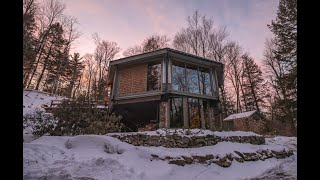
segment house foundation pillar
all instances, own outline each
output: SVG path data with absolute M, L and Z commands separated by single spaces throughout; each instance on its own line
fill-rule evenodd
M 167 102 L 160 102 L 159 113 L 159 128 L 170 128 L 170 110 L 169 103 Z
M 212 130 L 216 130 L 215 123 L 215 119 L 216 121 L 214 114 L 214 108 L 211 106 L 208 107 L 209 122 L 209 128 Z

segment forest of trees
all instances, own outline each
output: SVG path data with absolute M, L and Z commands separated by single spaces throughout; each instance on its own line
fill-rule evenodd
M 163 48 L 168 47 L 223 63 L 224 67 L 224 85 L 220 87 L 220 95 L 222 119 L 233 113 L 255 110 L 259 111 L 266 115 L 270 131 L 276 131 L 281 133 L 281 126 L 290 127 L 288 131 L 292 134 L 296 134 L 297 118 L 297 19 L 297 7 L 296 0 L 280 0 L 276 18 L 267 25 L 274 36 L 270 39 L 266 39 L 264 55 L 263 66 L 258 65 L 255 59 L 239 45 L 239 43 L 231 39 L 226 27 L 218 27 L 214 24 L 214 20 L 209 18 L 198 11 L 190 12 L 191 16 L 186 17 L 187 26 L 182 28 L 172 37 L 165 35 L 154 34 L 146 37 L 141 43 L 125 49 L 122 55 L 125 57 L 152 51 Z M 108 74 L 109 63 L 122 51 L 116 42 L 104 40 L 96 33 L 92 35 L 92 40 L 96 46 L 93 54 L 70 53 L 71 49 L 74 45 L 75 40 L 81 36 L 81 32 L 77 28 L 78 22 L 76 18 L 68 16 L 64 13 L 65 6 L 61 0 L 49 0 L 41 3 L 37 0 L 23 0 L 23 88 L 29 88 L 73 98 L 83 94 L 87 100 L 102 101 L 106 90 L 106 81 Z

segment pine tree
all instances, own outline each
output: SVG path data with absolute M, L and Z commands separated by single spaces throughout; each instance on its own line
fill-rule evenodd
M 72 97 L 72 92 L 76 91 L 75 90 L 75 88 L 79 82 L 79 80 L 82 74 L 83 68 L 84 70 L 84 65 L 82 61 L 81 60 L 82 58 L 79 53 L 74 53 L 70 60 L 70 65 L 69 67 L 71 72 L 70 77 L 70 81 L 68 86 L 67 97 Z
M 48 41 L 45 46 L 45 50 L 44 55 L 42 62 L 42 69 L 38 78 L 35 89 L 38 90 L 45 74 L 48 76 L 46 81 L 45 84 L 48 85 L 48 82 L 52 83 L 55 83 L 55 79 L 58 75 L 58 72 L 59 64 L 63 62 L 65 59 L 62 52 L 64 43 L 63 33 L 63 29 L 60 23 L 56 23 L 52 25 L 53 26 L 47 30 L 50 32 L 43 32 L 48 35 Z M 52 84 L 50 88 L 54 88 L 53 84 Z
M 265 61 L 270 73 L 272 87 L 276 93 L 273 101 L 274 119 L 278 121 L 282 121 L 288 123 L 292 128 L 292 133 L 296 135 L 297 107 L 297 0 L 280 0 L 276 19 L 271 22 L 268 26 L 273 33 L 275 37 L 266 43 L 267 47 L 265 54 Z
M 32 70 L 34 64 L 35 58 L 35 53 L 36 43 L 35 32 L 37 28 L 37 25 L 35 21 L 35 16 L 37 12 L 38 5 L 36 4 L 34 0 L 24 0 L 23 3 L 23 79 L 24 87 L 28 81 L 29 75 Z
M 262 76 L 262 72 L 260 68 L 249 55 L 245 54 L 242 57 L 242 72 L 241 77 L 242 81 L 241 85 L 243 90 L 242 95 L 245 105 L 247 111 L 256 110 L 261 111 L 261 107 L 262 107 L 264 102 L 265 92 L 263 87 L 264 85 L 264 81 Z

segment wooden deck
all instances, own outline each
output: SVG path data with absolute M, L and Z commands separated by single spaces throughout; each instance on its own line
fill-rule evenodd
M 108 102 L 104 101 L 84 101 L 83 104 L 90 105 L 93 107 L 95 107 L 101 109 L 108 109 Z M 62 102 L 64 100 L 51 100 L 51 102 L 49 106 L 48 107 L 44 107 L 45 111 L 50 113 L 50 112 L 54 111 L 54 110 L 59 108 L 59 106 Z

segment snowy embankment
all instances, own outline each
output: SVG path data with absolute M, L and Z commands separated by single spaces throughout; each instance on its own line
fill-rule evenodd
M 197 148 L 174 148 L 134 146 L 123 142 L 115 138 L 99 135 L 82 135 L 72 137 L 62 136 L 58 137 L 48 136 L 44 136 L 29 143 L 24 143 L 24 156 L 23 160 L 24 166 L 24 179 L 44 178 L 73 179 L 81 178 L 104 179 L 187 179 L 245 179 L 275 177 L 281 176 L 290 179 L 296 179 L 296 138 L 281 137 L 281 144 L 276 143 L 278 137 L 267 139 L 266 145 L 256 145 L 226 142 L 219 143 L 214 146 L 209 146 Z M 204 155 L 211 153 L 222 155 L 236 151 L 251 152 L 262 149 L 280 150 L 284 148 L 289 149 L 294 151 L 294 155 L 284 159 L 279 159 L 271 158 L 264 161 L 251 161 L 243 163 L 235 162 L 228 168 L 224 168 L 214 164 L 209 165 L 197 164 L 193 164 L 183 167 L 171 164 L 165 161 L 157 160 L 152 160 L 151 154 L 155 154 L 161 156 Z
M 37 110 L 45 111 L 44 110 L 44 106 L 48 106 L 49 107 L 52 100 L 61 100 L 66 98 L 64 97 L 54 95 L 50 95 L 49 93 L 39 91 L 30 89 L 24 89 L 23 94 L 23 115 L 33 113 Z M 25 142 L 29 142 L 33 140 L 35 137 L 31 134 L 30 133 L 30 129 L 24 129 L 23 134 L 24 137 L 23 138 Z
M 231 180 L 235 179 L 239 180 L 244 179 L 278 179 L 281 177 L 284 179 L 296 179 L 297 175 L 297 154 L 296 149 L 297 143 L 297 139 L 293 137 L 284 137 L 266 138 L 266 143 L 262 145 L 255 145 L 246 143 L 220 142 L 213 146 L 208 146 L 196 148 L 172 148 L 135 146 L 128 144 L 110 136 L 96 135 L 64 136 L 43 136 L 35 140 L 32 135 L 24 134 L 23 153 L 23 173 L 24 179 L 62 179 L 66 180 L 73 179 L 89 179 L 105 180 L 109 179 L 130 180 L 175 180 L 182 179 L 186 180 L 199 179 L 216 179 Z M 294 151 L 294 155 L 283 159 L 270 158 L 263 161 L 248 161 L 241 163 L 234 161 L 231 166 L 227 168 L 221 167 L 216 164 L 204 165 L 206 164 L 194 164 L 183 166 L 178 166 L 174 164 L 168 164 L 168 161 L 154 160 L 151 155 L 156 155 L 160 157 L 167 156 L 175 157 L 213 154 L 223 156 L 234 151 L 247 152 L 248 153 L 266 149 L 278 151 L 285 149 Z M 64 98 L 57 96 L 50 96 L 46 93 L 24 90 L 24 114 L 32 112 L 37 108 L 41 109 L 43 104 L 49 105 L 51 100 Z M 250 132 L 215 132 L 204 130 L 193 130 L 189 131 L 185 130 L 160 130 L 156 131 L 142 132 L 149 135 L 170 134 L 177 133 L 182 136 L 201 136 L 210 134 L 218 136 L 251 136 L 257 134 Z
M 48 93 L 43 92 L 34 90 L 26 89 L 23 92 L 23 115 L 34 112 L 36 109 L 43 110 L 43 106 L 50 106 L 51 100 L 61 100 L 65 98 L 60 96 L 51 95 Z
M 262 136 L 260 135 L 252 132 L 236 131 L 229 131 L 217 132 L 219 131 L 214 132 L 210 130 L 196 129 L 159 129 L 155 131 L 136 132 L 128 133 L 109 133 L 109 135 L 130 135 L 135 134 L 154 135 L 176 135 L 190 137 L 196 135 L 196 136 L 200 136 L 213 135 L 222 137 L 233 136 Z

